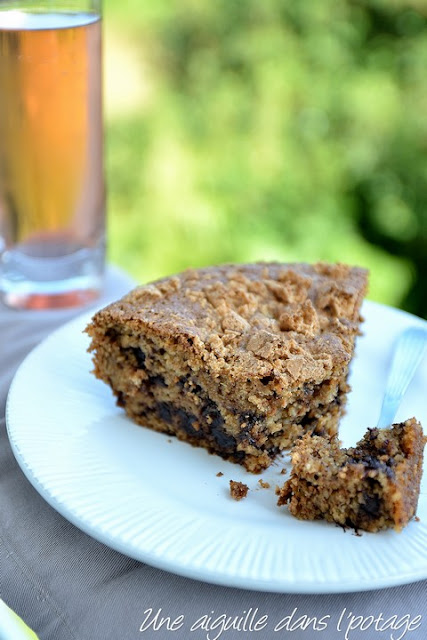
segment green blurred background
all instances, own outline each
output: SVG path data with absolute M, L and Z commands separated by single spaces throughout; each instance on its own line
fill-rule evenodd
M 427 270 L 427 0 L 104 0 L 105 94 L 109 204 L 109 258 L 142 282 L 187 268 L 229 261 L 277 260 L 290 261 L 339 261 L 366 266 L 371 270 L 370 298 L 427 317 L 425 281 Z

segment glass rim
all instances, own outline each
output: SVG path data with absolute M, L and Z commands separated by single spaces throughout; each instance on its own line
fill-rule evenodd
M 75 13 L 79 12 L 92 14 L 102 16 L 102 0 L 0 0 L 0 11 L 16 10 L 25 12 L 42 13 L 63 13 L 68 12 Z

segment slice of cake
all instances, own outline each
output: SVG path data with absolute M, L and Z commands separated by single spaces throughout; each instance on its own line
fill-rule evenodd
M 90 350 L 94 352 L 94 374 L 111 386 L 119 404 L 132 419 L 141 425 L 170 434 L 244 465 L 249 471 L 258 472 L 267 467 L 275 456 L 306 432 L 335 435 L 348 388 L 346 380 L 360 321 L 359 311 L 366 288 L 367 274 L 365 270 L 342 265 L 257 263 L 245 265 L 228 265 L 188 271 L 135 289 L 121 300 L 97 312 L 87 330 L 92 339 Z
M 420 423 L 413 418 L 388 429 L 369 429 L 362 440 L 353 448 L 341 449 L 337 440 L 318 436 L 305 436 L 295 444 L 292 453 L 292 472 L 290 478 L 279 491 L 279 505 L 288 504 L 291 514 L 298 518 L 307 520 L 324 519 L 341 525 L 373 532 L 388 528 L 393 528 L 400 531 L 416 513 L 422 473 L 423 450 L 426 441 Z

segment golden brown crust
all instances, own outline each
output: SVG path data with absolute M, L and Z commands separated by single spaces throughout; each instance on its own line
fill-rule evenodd
M 295 386 L 308 381 L 323 379 L 336 365 L 349 363 L 352 352 L 351 337 L 358 331 L 360 306 L 367 288 L 367 270 L 344 265 L 257 263 L 248 265 L 226 265 L 186 271 L 181 274 L 135 289 L 119 301 L 99 312 L 92 322 L 127 323 L 137 331 L 149 328 L 160 336 L 187 342 L 188 358 L 206 361 L 214 375 L 228 374 L 236 379 L 274 375 L 279 387 Z

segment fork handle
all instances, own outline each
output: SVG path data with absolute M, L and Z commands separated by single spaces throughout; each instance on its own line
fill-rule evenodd
M 392 424 L 399 406 L 411 380 L 423 358 L 426 351 L 427 343 L 427 331 L 421 328 L 413 327 L 404 331 L 399 337 L 397 341 L 391 366 L 387 381 L 385 393 L 377 427 L 382 428 L 387 427 Z

